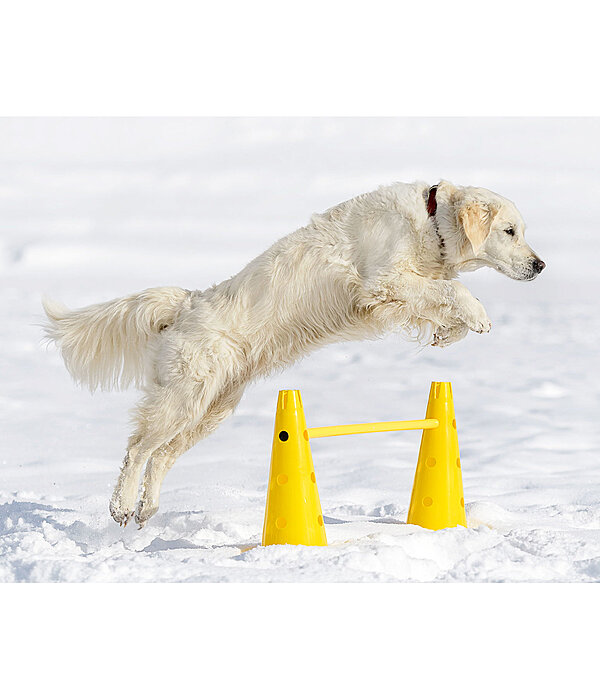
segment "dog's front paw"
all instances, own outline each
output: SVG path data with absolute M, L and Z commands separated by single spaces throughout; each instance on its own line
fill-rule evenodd
M 139 527 L 138 529 L 142 529 L 145 525 L 148 519 L 152 517 L 158 510 L 158 505 L 154 505 L 151 503 L 143 499 L 138 502 L 135 513 L 135 521 Z
M 489 318 L 488 319 L 486 315 L 486 318 L 482 320 L 476 320 L 471 324 L 469 324 L 469 328 L 473 331 L 480 334 L 487 333 L 491 330 L 492 324 Z
M 488 333 L 491 329 L 492 324 L 488 317 L 485 309 L 479 300 L 471 296 L 468 303 L 465 307 L 461 316 L 464 323 L 470 330 L 479 333 Z
M 438 327 L 435 331 L 431 345 L 434 347 L 446 347 L 463 339 L 467 334 L 469 330 L 468 326 L 462 323 L 451 327 Z
M 124 508 L 120 502 L 111 500 L 109 506 L 109 510 L 112 517 L 120 526 L 125 527 L 132 518 L 133 518 L 134 514 L 133 510 Z

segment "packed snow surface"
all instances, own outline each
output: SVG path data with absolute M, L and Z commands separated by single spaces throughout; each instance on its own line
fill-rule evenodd
M 0 120 L 0 339 L 0 581 L 230 581 L 235 582 L 352 581 L 600 581 L 600 482 L 598 277 L 600 210 L 600 120 L 459 120 L 404 119 L 244 120 L 16 120 Z M 182 457 L 165 480 L 159 513 L 142 529 L 117 527 L 107 510 L 128 434 L 128 410 L 138 398 L 136 392 L 91 395 L 73 385 L 56 350 L 42 344 L 40 299 L 44 293 L 75 308 L 154 286 L 171 285 L 202 289 L 233 274 L 277 238 L 304 224 L 312 213 L 387 182 L 423 179 L 433 184 L 441 178 L 488 187 L 516 201 L 529 225 L 527 238 L 549 267 L 534 283 L 516 283 L 488 270 L 464 275 L 462 280 L 486 305 L 494 326 L 489 336 L 471 336 L 448 349 L 422 348 L 399 337 L 325 347 L 284 372 L 251 385 L 236 412 L 217 432 Z M 422 418 L 431 380 L 452 380 L 460 446 L 468 527 L 433 532 L 405 524 L 421 433 L 415 432 L 338 437 L 312 441 L 313 455 L 329 547 L 260 546 L 276 399 L 279 388 L 300 388 L 309 426 Z

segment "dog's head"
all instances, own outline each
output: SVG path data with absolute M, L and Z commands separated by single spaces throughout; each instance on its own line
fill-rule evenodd
M 521 215 L 514 204 L 509 200 L 484 188 L 464 187 L 456 190 L 452 198 L 458 231 L 462 246 L 464 268 L 486 266 L 493 268 L 513 279 L 520 280 L 532 280 L 545 268 L 545 264 L 524 240 L 525 224 Z

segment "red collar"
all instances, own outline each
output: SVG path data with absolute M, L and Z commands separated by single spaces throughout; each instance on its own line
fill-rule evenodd
M 427 203 L 427 212 L 430 217 L 434 217 L 436 213 L 437 209 L 437 204 L 436 195 L 438 186 L 437 185 L 430 187 Z

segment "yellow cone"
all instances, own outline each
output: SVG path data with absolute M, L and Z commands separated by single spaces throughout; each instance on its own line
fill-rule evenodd
M 427 409 L 426 417 L 439 419 L 439 428 L 425 429 L 423 433 L 407 522 L 435 530 L 461 525 L 466 526 L 461 467 L 451 385 L 451 382 L 432 382 Z
M 296 390 L 281 390 L 279 394 L 277 406 L 268 490 L 262 541 L 262 545 L 283 544 L 326 545 L 327 543 L 320 502 L 300 392 Z

